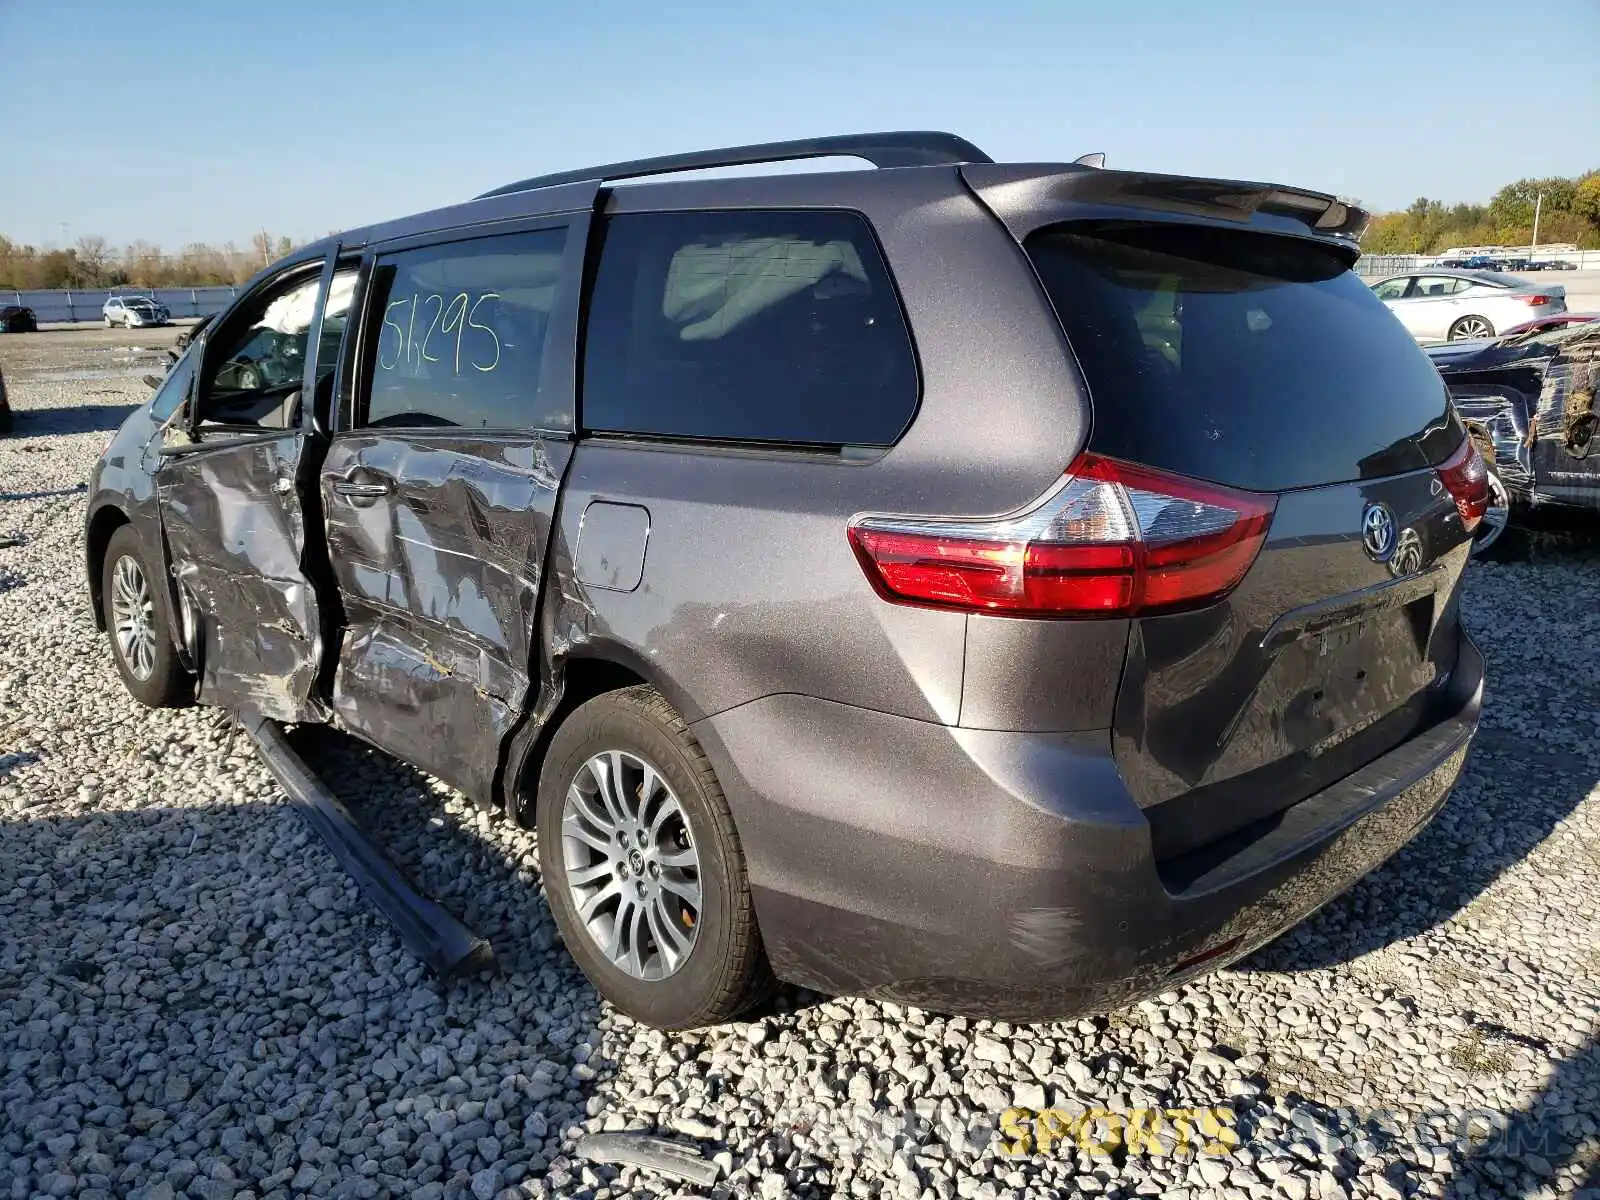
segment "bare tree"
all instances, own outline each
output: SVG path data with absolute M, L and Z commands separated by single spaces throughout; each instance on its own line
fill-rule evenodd
M 86 284 L 96 286 L 110 283 L 112 257 L 106 239 L 97 235 L 86 235 L 78 239 L 76 247 L 76 257 Z

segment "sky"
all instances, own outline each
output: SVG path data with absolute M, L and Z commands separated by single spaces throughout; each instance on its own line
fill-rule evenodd
M 453 0 L 205 0 L 0 0 L 0 235 L 42 246 L 100 234 L 116 247 L 139 238 L 172 250 L 192 241 L 247 243 L 257 229 L 299 240 L 452 202 L 528 175 L 654 154 L 821 134 L 889 129 L 946 129 L 969 138 L 999 161 L 1060 161 L 1103 150 L 1111 167 L 1277 181 L 1355 197 L 1374 210 L 1400 208 L 1416 197 L 1484 201 L 1505 181 L 1600 168 L 1600 1 L 1586 0 L 1540 10 L 1524 30 L 1505 1 L 1454 0 L 1443 23 L 1432 5 L 1347 0 L 1337 5 L 1231 0 L 1048 1 L 808 0 L 800 4 Z

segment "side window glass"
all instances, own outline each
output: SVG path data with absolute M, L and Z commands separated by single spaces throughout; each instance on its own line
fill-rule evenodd
M 164 423 L 172 417 L 185 398 L 194 374 L 196 354 L 191 346 L 175 363 L 153 398 L 150 407 L 151 416 L 157 423 Z
M 621 215 L 607 221 L 600 261 L 589 299 L 582 396 L 583 424 L 588 430 L 683 437 L 838 445 L 891 445 L 909 425 L 919 400 L 919 382 L 910 337 L 883 258 L 864 217 L 835 211 L 728 211 Z
M 308 336 L 320 281 L 319 272 L 314 269 L 282 287 L 269 288 L 259 300 L 233 315 L 209 338 L 199 400 L 201 421 L 225 425 L 280 429 L 292 427 L 298 420 L 299 391 L 303 381 Z
M 337 366 L 341 342 L 348 324 L 349 312 L 358 275 L 358 265 L 352 264 L 347 267 L 340 267 L 332 277 L 325 308 L 316 363 L 316 381 L 321 384 L 332 376 Z
M 365 397 L 358 400 L 357 427 L 458 427 L 470 429 L 528 429 L 560 422 L 547 414 L 566 408 L 565 402 L 551 403 L 539 394 L 550 318 L 560 283 L 567 231 L 560 228 L 494 236 L 403 251 L 379 257 L 373 275 L 363 369 Z
M 1454 290 L 1453 285 L 1458 281 L 1449 277 L 1419 277 L 1416 281 L 1416 285 L 1411 294 L 1412 298 L 1422 298 L 1427 299 L 1440 298 L 1449 294 Z
M 1402 298 L 1410 281 L 1409 278 L 1398 278 L 1385 281 L 1374 288 L 1374 294 L 1379 300 L 1390 301 Z

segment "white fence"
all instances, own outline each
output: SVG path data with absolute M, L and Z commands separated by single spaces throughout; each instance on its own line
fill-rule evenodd
M 1461 258 L 1465 255 L 1417 254 L 1396 254 L 1392 255 L 1362 255 L 1354 269 L 1361 275 L 1374 277 L 1413 272 L 1436 264 L 1444 257 Z M 1509 258 L 1524 258 L 1539 262 L 1559 262 L 1580 270 L 1600 270 L 1600 250 L 1548 250 L 1541 248 L 1530 253 L 1524 248 L 1499 248 L 1482 252 L 1503 261 Z
M 101 320 L 103 303 L 112 295 L 135 296 L 151 296 L 167 306 L 174 318 L 195 318 L 219 313 L 238 295 L 238 288 L 228 285 L 195 288 L 52 290 L 0 290 L 0 307 L 14 303 L 31 308 L 39 322 L 97 322 Z

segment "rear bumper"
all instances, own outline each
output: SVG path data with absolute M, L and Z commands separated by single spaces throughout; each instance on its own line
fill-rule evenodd
M 1186 862 L 1181 889 L 1171 890 L 1152 855 L 1149 825 L 1117 775 L 1107 734 L 1024 734 L 961 730 L 797 696 L 772 696 L 698 722 L 695 728 L 729 797 L 741 834 L 764 941 L 779 976 L 830 993 L 867 994 L 941 1011 L 1024 1020 L 1056 1019 L 1117 1007 L 1248 954 L 1335 897 L 1402 847 L 1443 804 L 1460 772 L 1482 708 L 1483 658 L 1465 635 L 1449 689 L 1451 715 L 1381 758 L 1197 861 Z

